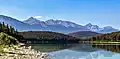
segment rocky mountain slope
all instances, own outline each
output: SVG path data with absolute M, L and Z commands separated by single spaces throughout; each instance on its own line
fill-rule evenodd
M 100 28 L 99 26 L 95 25 L 93 25 L 90 23 L 84 26 L 82 25 L 77 24 L 73 22 L 67 21 L 58 20 L 50 19 L 46 21 L 41 21 L 33 17 L 31 17 L 28 19 L 24 21 L 20 21 L 11 17 L 6 16 L 2 15 L 0 15 L 0 20 L 1 24 L 3 21 L 4 23 L 9 25 L 13 27 L 19 31 L 50 31 L 57 32 L 66 33 L 70 33 L 80 31 L 92 31 L 102 33 L 108 33 L 118 31 L 118 29 L 114 29 L 113 27 L 107 26 L 108 27 Z

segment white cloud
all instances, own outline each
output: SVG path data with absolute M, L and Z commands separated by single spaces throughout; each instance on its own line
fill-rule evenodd
M 38 19 L 42 19 L 42 16 L 35 16 L 34 18 Z

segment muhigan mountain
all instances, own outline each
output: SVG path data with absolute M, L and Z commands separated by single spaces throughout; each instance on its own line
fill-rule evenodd
M 70 33 L 80 31 L 91 31 L 103 33 L 114 32 L 119 30 L 113 28 L 109 26 L 102 28 L 98 27 L 100 26 L 94 25 L 93 25 L 90 23 L 84 26 L 68 21 L 57 20 L 51 19 L 50 19 L 46 21 L 41 21 L 33 17 L 31 17 L 28 19 L 24 21 L 20 21 L 11 17 L 6 16 L 2 15 L 0 15 L 0 20 L 1 24 L 3 21 L 4 23 L 14 27 L 16 29 L 20 31 L 50 31 L 57 32 L 66 33 Z

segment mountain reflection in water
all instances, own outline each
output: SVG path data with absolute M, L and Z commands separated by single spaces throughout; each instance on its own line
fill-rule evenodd
M 50 54 L 48 55 L 53 59 L 119 59 L 120 57 L 120 53 L 119 55 L 120 51 L 120 45 L 98 45 L 84 44 L 58 44 L 60 45 L 54 44 L 39 44 L 35 45 L 32 45 L 34 49 L 39 50 L 42 52 L 46 52 Z

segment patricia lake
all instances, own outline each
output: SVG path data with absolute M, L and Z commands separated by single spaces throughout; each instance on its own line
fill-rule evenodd
M 120 57 L 120 45 L 118 44 L 31 44 L 32 48 L 39 51 L 44 52 L 49 54 L 49 58 L 50 57 L 53 59 L 119 59 Z

